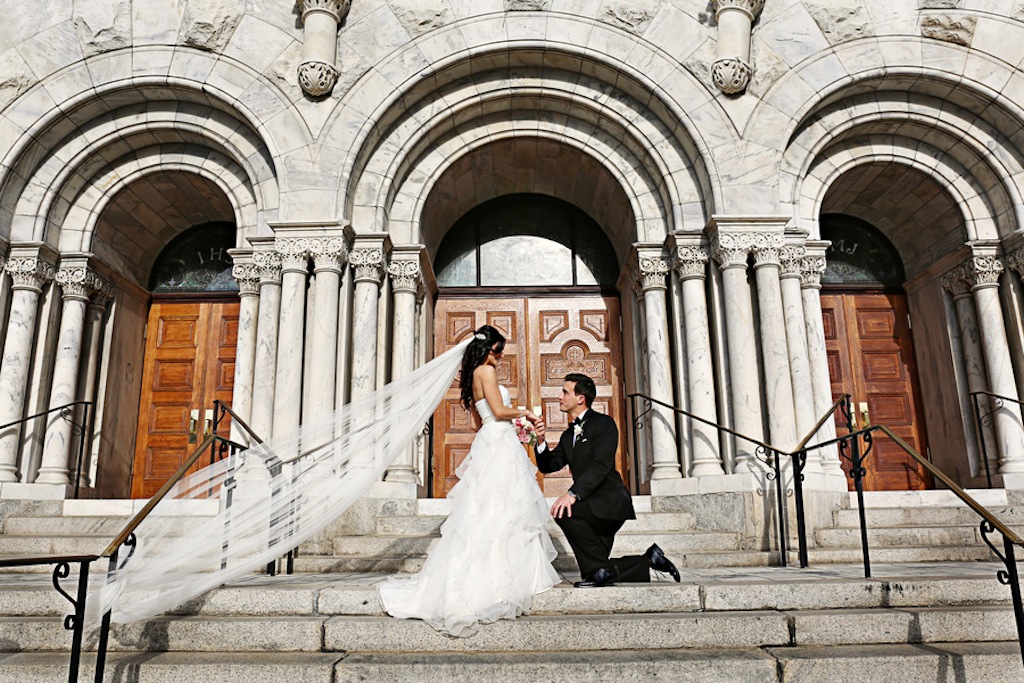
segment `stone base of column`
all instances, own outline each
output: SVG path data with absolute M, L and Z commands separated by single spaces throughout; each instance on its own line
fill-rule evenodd
M 75 494 L 74 486 L 62 484 L 32 483 L 6 482 L 0 484 L 0 500 L 61 500 L 73 498 Z M 79 497 L 92 497 L 91 489 L 80 489 Z
M 405 466 L 396 466 L 388 469 L 385 475 L 385 483 L 393 483 L 406 484 L 410 483 L 418 486 L 418 480 L 414 471 L 411 467 Z
M 68 471 L 65 469 L 48 469 L 44 468 L 39 470 L 38 474 L 34 483 L 39 484 L 68 485 L 73 484 L 70 480 Z
M 394 499 L 398 500 L 413 499 L 417 499 L 418 489 L 418 483 L 414 481 L 407 482 L 403 481 L 380 481 L 373 484 L 362 498 L 367 499 Z

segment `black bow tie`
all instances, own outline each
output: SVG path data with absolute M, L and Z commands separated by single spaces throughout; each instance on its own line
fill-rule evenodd
M 573 426 L 582 425 L 583 421 L 581 417 L 578 417 L 573 420 L 572 424 Z

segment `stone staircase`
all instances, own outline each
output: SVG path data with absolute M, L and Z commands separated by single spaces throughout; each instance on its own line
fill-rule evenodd
M 597 590 L 572 590 L 575 564 L 557 527 L 551 526 L 565 583 L 537 597 L 531 612 L 522 619 L 485 626 L 472 638 L 453 640 L 418 621 L 394 620 L 382 614 L 373 585 L 391 573 L 418 569 L 444 518 L 445 501 L 362 502 L 301 549 L 294 576 L 255 575 L 204 595 L 172 614 L 142 623 L 114 627 L 106 680 L 133 682 L 287 680 L 336 682 L 449 680 L 598 681 L 647 677 L 670 681 L 865 682 L 899 677 L 901 683 L 1024 680 L 1008 588 L 996 581 L 997 565 L 978 536 L 976 516 L 940 491 L 921 494 L 870 494 L 865 507 L 871 531 L 873 577 L 862 578 L 857 509 L 836 510 L 832 526 L 814 531 L 810 569 L 775 567 L 778 552 L 746 547 L 741 533 L 703 530 L 700 517 L 648 498 L 637 498 L 639 519 L 627 523 L 617 540 L 616 553 L 641 552 L 656 541 L 681 568 L 684 582 L 618 586 Z M 50 586 L 49 567 L 0 574 L 0 681 L 57 681 L 66 677 L 70 636 L 60 625 L 68 605 Z M 100 551 L 140 504 L 131 500 L 0 503 L 0 556 Z M 1003 491 L 978 493 L 983 503 L 1014 528 L 1024 527 L 1024 511 L 1007 505 Z M 208 503 L 181 509 L 183 515 L 211 514 Z M 91 655 L 86 654 L 82 681 L 91 675 Z

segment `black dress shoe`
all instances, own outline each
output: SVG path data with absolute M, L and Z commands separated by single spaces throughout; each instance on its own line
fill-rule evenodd
M 657 544 L 653 544 L 646 552 L 651 568 L 657 571 L 670 574 L 677 583 L 681 581 L 680 573 L 673 563 L 665 556 L 662 550 Z
M 574 587 L 581 588 L 600 587 L 612 585 L 617 578 L 617 574 L 614 569 L 610 570 L 603 568 L 599 568 L 583 580 L 578 582 L 574 583 Z

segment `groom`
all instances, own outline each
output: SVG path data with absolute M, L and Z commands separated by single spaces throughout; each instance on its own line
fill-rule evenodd
M 657 545 L 652 545 L 644 555 L 609 558 L 615 535 L 626 520 L 636 518 L 631 497 L 614 467 L 619 438 L 617 426 L 612 418 L 590 409 L 597 394 L 595 384 L 586 374 L 570 374 L 565 377 L 560 399 L 560 410 L 568 416 L 570 424 L 553 450 L 545 442 L 546 427 L 541 420 L 536 427 L 539 441 L 536 450 L 538 467 L 544 474 L 556 471 L 568 464 L 574 481 L 567 493 L 556 500 L 550 511 L 572 547 L 583 579 L 575 587 L 602 587 L 618 582 L 650 582 L 650 569 L 669 573 L 677 582 L 681 580 L 678 570 Z

